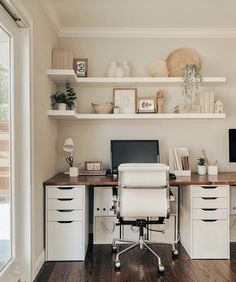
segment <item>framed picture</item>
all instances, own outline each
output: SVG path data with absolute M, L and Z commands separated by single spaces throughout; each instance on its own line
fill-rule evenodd
M 76 74 L 77 77 L 87 77 L 88 65 L 88 59 L 84 58 L 75 58 L 74 61 L 74 65 L 73 63 L 74 69 L 74 70 Z
M 120 111 L 120 114 L 132 114 L 136 113 L 137 95 L 137 89 L 135 88 L 114 88 L 113 91 L 113 99 L 114 105 L 115 107 L 119 107 Z
M 141 113 L 155 113 L 156 111 L 156 98 L 154 97 L 138 97 L 138 112 Z

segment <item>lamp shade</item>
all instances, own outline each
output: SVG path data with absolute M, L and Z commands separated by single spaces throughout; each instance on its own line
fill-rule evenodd
M 63 146 L 63 150 L 66 152 L 72 152 L 74 149 L 74 143 L 72 138 L 66 138 Z

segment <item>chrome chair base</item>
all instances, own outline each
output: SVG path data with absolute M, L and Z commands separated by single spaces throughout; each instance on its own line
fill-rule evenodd
M 157 243 L 155 242 L 151 242 L 143 239 L 143 236 L 140 236 L 140 239 L 137 241 L 136 242 L 134 241 L 122 239 L 113 239 L 112 244 L 112 251 L 116 251 L 117 249 L 117 243 L 128 243 L 132 244 L 132 245 L 121 251 L 116 254 L 114 265 L 115 265 L 115 268 L 120 268 L 121 265 L 119 257 L 126 252 L 134 248 L 139 246 L 140 249 L 142 249 L 145 247 L 157 258 L 158 262 L 158 270 L 160 273 L 164 272 L 164 266 L 162 265 L 160 257 L 158 256 L 148 244 L 153 243 Z M 174 242 L 172 245 L 172 253 L 175 257 L 176 256 L 178 255 L 178 251 L 176 248 Z

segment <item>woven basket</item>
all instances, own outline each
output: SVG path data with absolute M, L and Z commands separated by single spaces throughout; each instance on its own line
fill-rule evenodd
M 96 114 L 108 114 L 112 112 L 113 108 L 113 104 L 114 103 L 109 102 L 98 104 L 91 103 L 93 110 Z

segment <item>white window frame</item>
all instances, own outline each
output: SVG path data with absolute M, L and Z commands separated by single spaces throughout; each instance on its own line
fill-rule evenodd
M 31 41 L 29 28 L 18 28 L 14 22 L 0 5 L 0 24 L 3 29 L 12 36 L 10 45 L 11 47 L 11 76 L 12 74 L 11 85 L 10 103 L 11 121 L 11 144 L 12 184 L 12 245 L 12 259 L 4 268 L 0 273 L 0 281 L 17 281 L 19 278 L 22 281 L 31 281 L 32 271 L 32 264 L 31 260 L 32 256 L 31 243 L 32 238 L 31 233 L 31 203 L 32 196 L 31 191 L 31 151 L 30 96 L 30 76 L 31 78 L 30 67 L 31 63 L 30 58 Z

